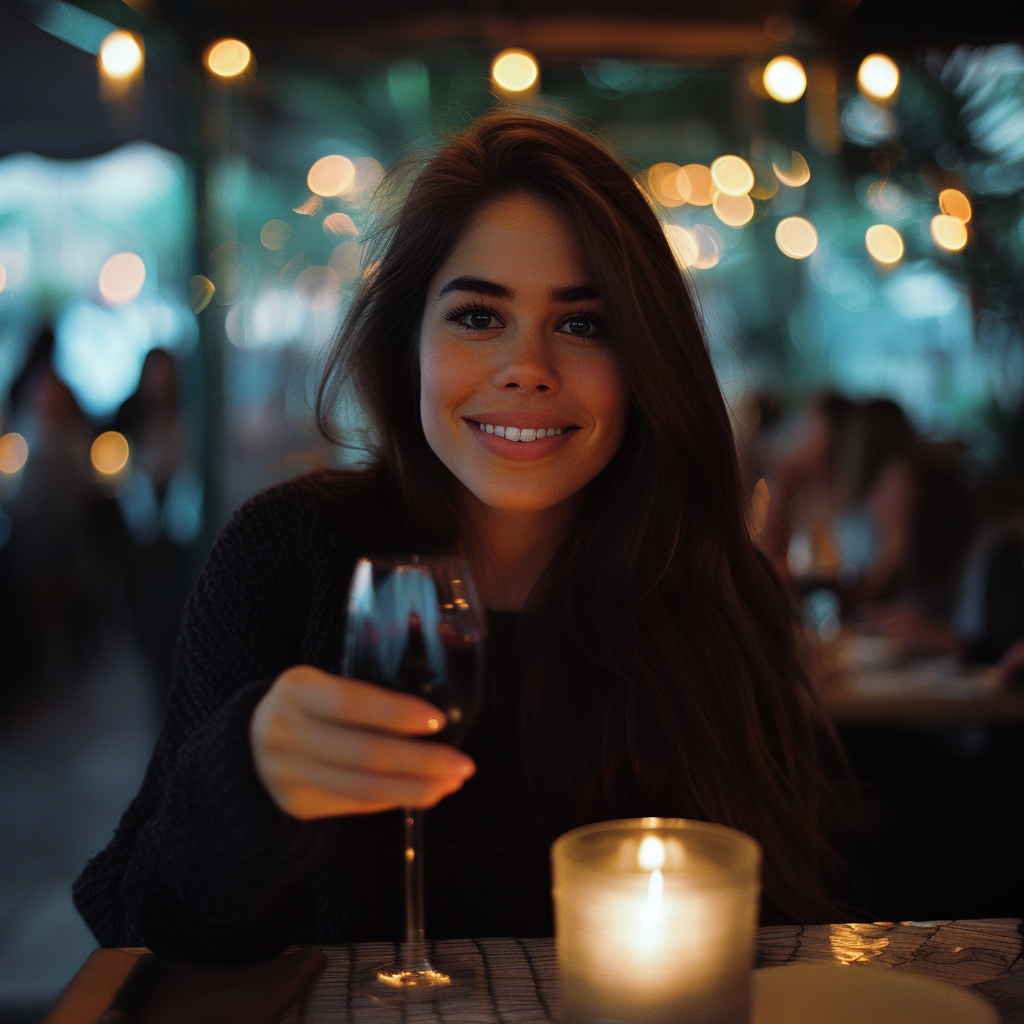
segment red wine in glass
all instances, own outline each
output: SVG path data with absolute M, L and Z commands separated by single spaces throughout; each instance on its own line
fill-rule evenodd
M 412 555 L 381 559 L 360 559 L 353 574 L 349 597 L 342 674 L 422 697 L 443 710 L 447 725 L 431 739 L 458 745 L 464 740 L 482 704 L 484 641 L 487 621 L 467 562 L 461 559 Z M 407 997 L 435 997 L 451 986 L 451 973 L 436 969 L 428 958 L 424 934 L 422 864 L 422 810 L 405 808 L 405 936 L 400 961 L 374 970 L 368 986 L 373 997 L 390 991 Z

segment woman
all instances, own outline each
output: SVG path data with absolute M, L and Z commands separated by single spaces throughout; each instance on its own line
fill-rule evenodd
M 416 179 L 338 336 L 317 407 L 322 427 L 344 382 L 352 381 L 375 432 L 372 464 L 366 472 L 325 474 L 283 485 L 253 499 L 232 519 L 211 555 L 187 611 L 166 723 L 145 782 L 108 849 L 92 861 L 76 885 L 76 903 L 102 943 L 150 946 L 178 957 L 214 961 L 258 959 L 293 943 L 391 939 L 400 932 L 400 806 L 433 807 L 426 824 L 426 917 L 432 937 L 551 934 L 547 847 L 554 835 L 584 822 L 635 815 L 675 815 L 716 820 L 750 832 L 764 844 L 766 908 L 774 919 L 827 920 L 833 912 L 820 884 L 818 721 L 797 654 L 789 598 L 747 537 L 729 422 L 689 294 L 656 218 L 628 172 L 598 144 L 575 130 L 530 116 L 497 112 L 478 121 L 430 162 Z M 461 751 L 417 739 L 445 725 L 435 706 L 338 675 L 346 586 L 358 555 L 408 551 L 463 551 L 472 561 L 491 618 L 489 702 Z

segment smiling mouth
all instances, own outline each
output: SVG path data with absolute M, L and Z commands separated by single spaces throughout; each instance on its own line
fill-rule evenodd
M 523 428 L 490 424 L 482 421 L 469 420 L 470 423 L 475 423 L 480 431 L 515 442 L 531 442 L 573 431 L 578 429 L 577 427 L 555 428 Z

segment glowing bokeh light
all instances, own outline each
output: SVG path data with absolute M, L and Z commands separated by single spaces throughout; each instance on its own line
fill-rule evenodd
M 664 226 L 664 232 L 677 263 L 684 268 L 690 267 L 696 262 L 700 255 L 699 245 L 691 232 L 680 226 L 673 224 Z
M 95 471 L 104 476 L 112 476 L 118 474 L 126 466 L 129 456 L 129 446 L 127 440 L 121 433 L 114 431 L 108 431 L 99 435 L 94 441 L 90 450 L 90 458 Z
M 727 155 L 714 160 L 710 168 L 710 173 L 713 183 L 719 191 L 727 196 L 734 197 L 744 196 L 749 193 L 755 182 L 755 177 L 752 169 L 748 163 L 739 156 Z
M 768 63 L 763 74 L 763 84 L 769 95 L 777 101 L 785 103 L 795 102 L 803 95 L 807 84 L 806 74 L 801 63 L 791 56 L 778 56 Z
M 900 233 L 890 225 L 876 224 L 869 228 L 866 233 L 865 240 L 866 247 L 870 255 L 877 261 L 883 264 L 891 265 L 899 262 L 904 253 L 904 244 Z
M 352 240 L 341 243 L 333 250 L 328 260 L 328 265 L 335 273 L 340 281 L 354 280 L 360 276 L 360 247 L 356 241 Z
M 517 49 L 509 49 L 498 54 L 494 60 L 491 71 L 493 81 L 502 89 L 512 92 L 520 92 L 529 89 L 537 82 L 539 75 L 539 67 L 535 58 L 528 52 Z
M 696 206 L 709 206 L 712 202 L 714 186 L 710 170 L 707 166 L 700 164 L 688 164 L 681 168 L 678 175 L 680 180 L 677 184 L 677 188 L 680 194 L 688 194 L 688 202 Z M 685 176 L 686 182 L 681 181 Z
M 714 212 L 723 223 L 731 227 L 740 227 L 748 223 L 752 218 L 755 211 L 753 203 L 748 194 L 744 194 L 737 196 L 729 195 L 723 192 L 716 192 L 712 205 Z
M 326 233 L 340 236 L 347 234 L 357 238 L 359 232 L 350 216 L 340 212 L 336 212 L 327 216 L 323 222 L 323 228 Z
M 98 282 L 100 294 L 110 305 L 120 305 L 134 300 L 139 294 L 143 286 L 146 275 L 145 265 L 139 256 L 131 252 L 123 252 L 109 258 L 104 264 L 100 271 Z
M 777 244 L 780 250 L 789 257 L 796 259 L 802 259 L 811 255 L 817 247 L 818 237 L 816 230 L 812 224 L 804 218 L 794 216 L 785 218 L 778 224 L 775 235 Z
M 786 171 L 781 170 L 775 161 L 772 166 L 776 176 L 781 183 L 790 187 L 801 187 L 809 181 L 811 176 L 809 167 L 804 157 L 798 151 L 791 151 L 790 166 Z
M 956 218 L 965 224 L 970 221 L 972 214 L 972 209 L 969 198 L 957 189 L 946 189 L 939 193 L 939 206 L 942 213 Z
M 99 62 L 104 73 L 112 78 L 119 79 L 128 78 L 138 70 L 143 62 L 143 51 L 137 39 L 132 33 L 122 30 L 118 30 L 107 35 L 100 45 Z
M 297 301 L 305 310 L 316 311 L 330 309 L 336 306 L 340 300 L 340 283 L 338 274 L 329 266 L 316 265 L 308 267 L 299 274 L 294 285 L 294 293 Z
M 194 275 L 190 281 L 190 304 L 193 312 L 197 314 L 207 307 L 212 299 L 216 290 L 213 282 L 203 275 Z
M 310 195 L 303 203 L 293 209 L 293 212 L 303 215 L 311 216 L 317 213 L 323 207 L 322 199 L 316 195 Z
M 949 251 L 958 251 L 964 248 L 968 239 L 968 233 L 963 221 L 953 215 L 941 214 L 931 218 L 931 232 L 933 239 L 938 246 Z
M 21 434 L 12 432 L 0 437 L 0 472 L 10 475 L 18 473 L 24 466 L 28 457 L 28 446 L 26 440 Z
M 208 48 L 205 57 L 205 62 L 209 70 L 220 77 L 228 78 L 238 76 L 249 66 L 252 56 L 250 48 L 240 40 L 232 38 L 228 38 L 217 41 Z
M 756 181 L 750 192 L 751 197 L 762 201 L 771 198 L 777 193 L 779 184 L 775 175 L 762 165 L 752 161 L 751 166 Z
M 709 269 L 718 264 L 724 251 L 724 244 L 720 235 L 712 228 L 704 224 L 695 224 L 691 232 L 698 246 L 698 256 L 692 265 L 698 269 Z
M 384 170 L 379 161 L 372 157 L 358 157 L 353 160 L 356 172 L 354 182 L 350 190 L 350 194 L 372 193 L 376 188 L 384 174 Z
M 858 88 L 868 99 L 883 100 L 890 98 L 898 89 L 900 74 L 897 65 L 888 57 L 882 54 L 872 54 L 865 58 L 860 65 L 857 76 Z
M 292 228 L 286 223 L 277 219 L 271 219 L 261 228 L 260 238 L 262 245 L 271 250 L 280 250 L 286 244 L 292 233 Z
M 677 179 L 679 170 L 679 165 L 669 162 L 662 162 L 654 165 L 647 171 L 647 183 L 652 196 L 663 206 L 671 208 L 683 205 L 686 199 L 679 191 Z
M 347 157 L 335 154 L 322 157 L 313 164 L 307 175 L 307 184 L 311 192 L 319 196 L 331 197 L 342 194 L 351 187 L 355 179 L 356 168 L 352 161 Z

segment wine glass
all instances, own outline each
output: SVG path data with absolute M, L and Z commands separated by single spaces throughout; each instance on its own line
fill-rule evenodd
M 482 703 L 483 661 L 486 616 L 477 593 L 469 564 L 460 558 L 409 555 L 384 558 L 361 558 L 355 567 L 350 588 L 342 672 L 346 677 L 361 679 L 425 698 L 443 711 L 448 723 L 434 738 L 458 746 L 465 737 Z M 423 810 L 404 808 L 405 936 L 399 963 L 379 967 L 370 980 L 371 995 L 399 991 L 406 995 L 435 995 L 452 982 L 451 974 L 437 969 L 430 962 L 424 936 L 422 843 Z

